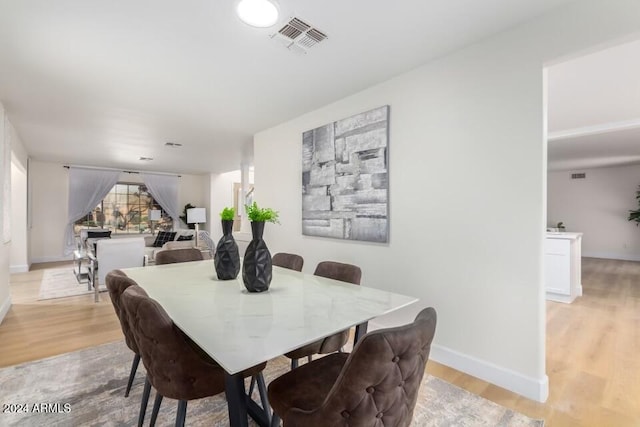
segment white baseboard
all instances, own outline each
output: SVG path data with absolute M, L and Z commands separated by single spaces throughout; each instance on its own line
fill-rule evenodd
M 491 383 L 538 402 L 545 402 L 548 397 L 549 386 L 547 375 L 539 379 L 526 376 L 506 368 L 473 357 L 439 345 L 434 344 L 431 348 L 430 358 L 439 363 L 453 368 Z
M 596 258 L 609 259 L 631 261 L 640 261 L 640 254 L 612 253 L 614 252 L 586 252 L 582 251 L 582 257 L 591 258 Z
M 458 370 L 504 388 L 518 394 L 537 401 L 542 402 L 546 401 L 548 394 L 548 378 L 546 375 L 541 379 L 537 379 L 525 376 L 519 373 L 480 359 L 459 352 L 439 345 L 433 344 L 431 348 L 430 359 L 442 364 Z M 368 332 L 390 326 L 371 320 L 368 325 Z
M 10 266 L 10 274 L 21 273 L 28 272 L 29 270 L 29 265 L 25 265 L 27 264 L 23 265 L 20 265 Z
M 5 301 L 4 301 L 0 307 L 0 323 L 1 323 L 8 312 L 12 304 L 10 295 L 9 295 Z
M 32 264 L 39 263 L 51 262 L 72 261 L 74 256 L 70 255 L 68 256 L 49 256 L 34 258 L 32 260 Z
M 546 299 L 550 301 L 559 302 L 568 304 L 572 303 L 575 299 L 575 296 L 566 295 L 558 294 L 550 292 L 546 292 Z

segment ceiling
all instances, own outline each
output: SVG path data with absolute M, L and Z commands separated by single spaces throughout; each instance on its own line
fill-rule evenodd
M 73 164 L 186 173 L 222 172 L 238 168 L 242 157 L 251 155 L 252 134 L 354 93 L 473 42 L 533 18 L 571 0 L 404 0 L 394 2 L 363 0 L 278 0 L 282 19 L 271 29 L 255 29 L 240 22 L 233 11 L 237 0 L 191 0 L 183 2 L 141 0 L 123 1 L 83 0 L 0 0 L 0 100 L 33 159 Z M 295 55 L 269 37 L 292 15 L 303 19 L 327 34 L 329 38 L 304 55 Z M 182 148 L 165 148 L 165 142 L 182 143 Z M 153 162 L 139 161 L 140 156 L 153 157 Z
M 572 170 L 589 168 L 640 164 L 640 39 L 612 47 L 550 67 L 548 71 L 548 117 L 549 123 L 548 166 L 550 170 Z

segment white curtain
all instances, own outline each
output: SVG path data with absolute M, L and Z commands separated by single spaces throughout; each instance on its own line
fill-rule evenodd
M 70 167 L 69 172 L 68 224 L 65 230 L 64 249 L 64 255 L 70 255 L 75 248 L 74 228 L 74 223 L 93 210 L 117 183 L 120 173 L 119 171 L 88 169 Z
M 157 203 L 169 214 L 173 221 L 174 229 L 187 228 L 186 224 L 179 219 L 180 213 L 180 209 L 178 203 L 178 176 L 174 175 L 170 175 L 148 174 L 142 173 L 140 174 L 147 189 Z

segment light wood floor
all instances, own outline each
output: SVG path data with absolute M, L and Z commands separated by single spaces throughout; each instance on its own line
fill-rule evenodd
M 585 295 L 569 305 L 551 302 L 547 302 L 547 372 L 550 384 L 550 396 L 546 403 L 540 404 L 460 372 L 431 361 L 426 368 L 428 372 L 479 395 L 532 417 L 545 419 L 546 426 L 640 426 L 640 263 L 595 259 L 583 259 L 583 285 Z M 6 366 L 122 339 L 119 323 L 105 293 L 100 304 L 93 304 L 93 295 L 45 301 L 36 301 L 43 269 L 66 264 L 38 264 L 31 272 L 11 275 L 12 308 L 0 327 L 0 366 Z

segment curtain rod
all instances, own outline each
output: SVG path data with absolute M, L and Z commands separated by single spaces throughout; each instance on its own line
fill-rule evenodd
M 182 176 L 177 174 L 171 173 L 154 172 L 144 171 L 140 171 L 122 170 L 114 168 L 95 167 L 89 166 L 67 165 L 63 165 L 64 168 L 68 169 L 72 167 L 74 168 L 87 169 L 104 170 L 119 171 L 124 173 L 135 174 L 145 173 L 149 174 L 160 175 L 167 175 L 180 177 Z

